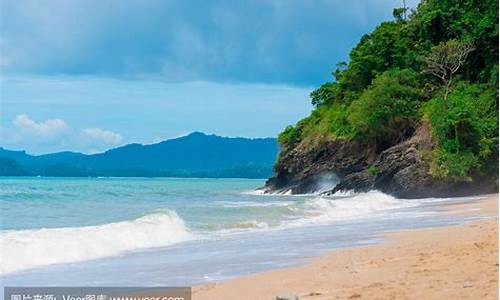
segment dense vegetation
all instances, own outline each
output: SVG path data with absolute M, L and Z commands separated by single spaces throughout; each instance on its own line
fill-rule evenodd
M 433 177 L 455 180 L 469 180 L 475 174 L 497 174 L 498 158 L 498 2 L 494 0 L 423 0 L 415 11 L 408 12 L 408 19 L 403 8 L 394 9 L 395 20 L 380 24 L 373 32 L 362 37 L 359 43 L 351 50 L 348 63 L 339 63 L 333 74 L 333 80 L 322 85 L 310 94 L 315 108 L 310 116 L 287 128 L 280 134 L 279 141 L 287 150 L 296 147 L 314 147 L 315 143 L 327 140 L 341 139 L 346 140 L 361 139 L 369 141 L 379 151 L 396 144 L 411 136 L 417 127 L 425 122 L 429 124 L 436 143 L 433 151 L 424 155 L 429 162 Z

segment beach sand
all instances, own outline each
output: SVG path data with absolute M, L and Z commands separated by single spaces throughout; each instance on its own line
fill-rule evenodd
M 336 250 L 313 260 L 307 265 L 270 271 L 214 284 L 209 284 L 193 288 L 193 300 L 200 300 L 256 300 L 261 299 L 272 300 L 279 296 L 290 297 L 297 296 L 301 299 L 321 300 L 326 299 L 498 299 L 498 270 L 499 266 L 498 245 L 498 194 L 488 196 L 483 200 L 457 205 L 450 205 L 443 207 L 443 213 L 474 215 L 489 215 L 490 217 L 459 226 L 441 227 L 384 234 L 386 240 L 381 244 L 370 246 Z

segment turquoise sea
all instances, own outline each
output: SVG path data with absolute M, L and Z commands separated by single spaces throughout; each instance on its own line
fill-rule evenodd
M 311 257 L 335 248 L 364 245 L 380 242 L 380 232 L 461 223 L 470 219 L 442 213 L 443 204 L 477 200 L 481 197 L 437 199 L 403 200 L 376 191 L 357 194 L 344 194 L 327 197 L 319 195 L 264 195 L 255 190 L 264 185 L 264 180 L 232 179 L 121 178 L 14 178 L 2 177 L 0 181 L 0 201 L 1 285 L 100 285 L 115 286 L 192 285 L 221 280 L 250 273 L 304 263 Z

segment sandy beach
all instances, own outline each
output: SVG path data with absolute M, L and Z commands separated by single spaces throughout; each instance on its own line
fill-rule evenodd
M 498 193 L 478 201 L 457 205 L 443 206 L 443 213 L 474 215 L 486 215 L 486 218 L 459 226 L 441 227 L 391 233 L 385 235 L 385 241 L 377 245 L 336 250 L 314 259 L 307 265 L 276 270 L 214 284 L 203 285 L 193 289 L 193 299 L 198 300 L 208 299 L 215 300 L 239 300 L 276 299 L 276 297 L 320 300 L 329 299 L 498 299 L 498 270 L 499 266 L 498 247 Z

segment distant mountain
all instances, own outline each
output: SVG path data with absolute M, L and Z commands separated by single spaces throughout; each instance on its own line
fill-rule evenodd
M 231 138 L 195 132 L 185 136 L 150 145 L 130 144 L 103 152 L 98 154 L 88 155 L 72 152 L 62 152 L 35 156 L 28 154 L 24 151 L 11 151 L 0 147 L 0 176 L 73 176 L 78 177 L 85 176 L 119 176 L 128 177 L 135 176 L 158 177 L 224 177 L 265 178 L 272 175 L 272 168 L 278 153 L 278 145 L 275 138 Z

